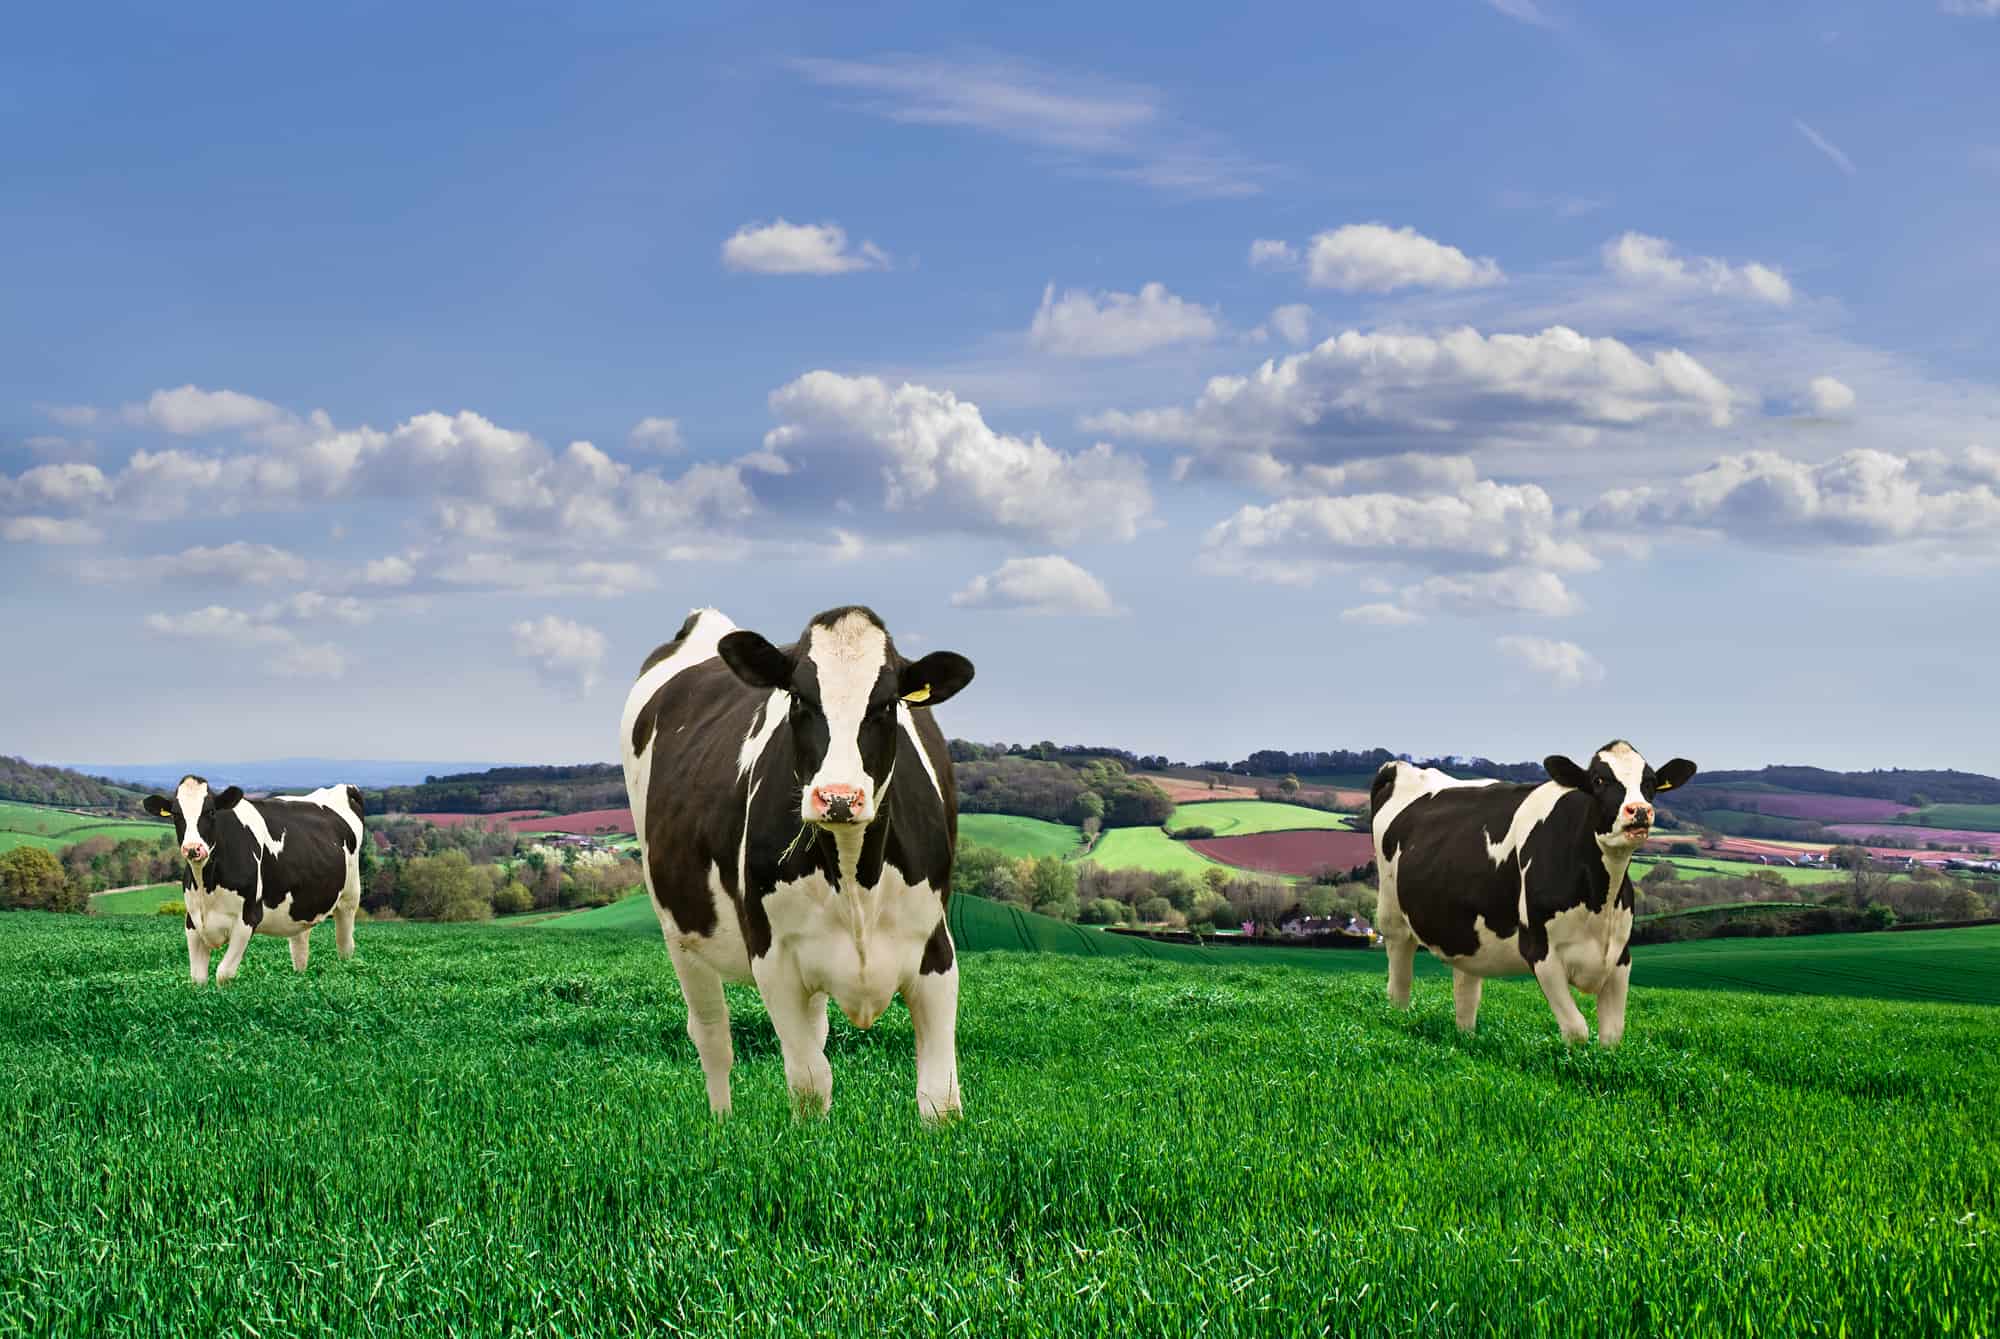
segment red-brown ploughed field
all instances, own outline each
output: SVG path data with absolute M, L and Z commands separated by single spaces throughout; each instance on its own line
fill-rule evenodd
M 621 833 L 636 832 L 630 808 L 617 808 L 543 817 L 517 818 L 509 824 L 516 832 L 562 832 L 586 835 L 592 835 L 608 829 Z
M 534 808 L 492 813 L 415 813 L 386 815 L 395 818 L 407 818 L 431 823 L 441 827 L 456 827 L 477 821 L 484 823 L 508 826 L 515 820 L 532 817 L 543 812 Z
M 1975 852 L 1984 849 L 2000 850 L 2000 833 L 1971 830 L 1911 826 L 1853 823 L 1830 826 L 1829 830 L 1849 839 L 1901 839 L 1952 844 Z
M 1208 858 L 1237 867 L 1269 873 L 1299 876 L 1309 875 L 1328 867 L 1344 871 L 1367 863 L 1374 858 L 1372 835 L 1365 833 L 1319 830 L 1298 830 L 1196 840 L 1186 844 Z
M 1241 799 L 1254 800 L 1259 797 L 1254 787 L 1230 784 L 1219 785 L 1211 789 L 1206 782 L 1156 774 L 1139 773 L 1136 778 L 1153 782 L 1176 804 L 1225 799 Z

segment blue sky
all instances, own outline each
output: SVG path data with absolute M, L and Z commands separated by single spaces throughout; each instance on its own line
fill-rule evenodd
M 1635 7 L 1467 0 L 1400 6 L 881 8 L 865 20 L 815 7 L 689 18 L 688 7 L 342 7 L 46 8 L 17 20 L 0 63 L 0 141 L 10 191 L 0 218 L 0 614 L 37 650 L 0 659 L 9 752 L 83 760 L 318 755 L 559 760 L 614 757 L 617 705 L 642 656 L 702 603 L 782 641 L 823 606 L 872 603 L 907 650 L 959 649 L 981 672 L 943 721 L 970 738 L 1106 742 L 1195 759 L 1270 747 L 1370 747 L 1531 758 L 1620 736 L 1718 768 L 1779 761 L 2000 769 L 1988 730 L 1999 546 L 2000 7 L 1989 3 Z

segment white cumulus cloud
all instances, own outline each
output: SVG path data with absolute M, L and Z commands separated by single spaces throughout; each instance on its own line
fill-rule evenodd
M 207 390 L 188 384 L 175 389 L 155 391 L 145 403 L 126 406 L 122 413 L 126 421 L 135 425 L 153 427 L 178 436 L 202 435 L 216 432 L 252 429 L 282 422 L 290 416 L 276 404 L 232 390 Z
M 1067 558 L 1057 555 L 1008 559 L 995 573 L 978 575 L 967 587 L 951 596 L 951 603 L 958 607 L 1015 610 L 1037 614 L 1066 614 L 1107 616 L 1121 612 L 1099 579 Z
M 1042 537 L 1052 543 L 1068 543 L 1085 536 L 1130 540 L 1153 507 L 1143 462 L 1102 442 L 1084 451 L 1062 452 L 1039 438 L 1004 434 L 987 424 L 976 405 L 947 391 L 907 383 L 893 388 L 874 376 L 851 377 L 823 370 L 809 373 L 771 393 L 770 406 L 781 425 L 765 435 L 764 448 L 787 467 L 783 474 L 762 473 L 760 487 L 793 489 L 823 505 L 829 488 L 879 480 L 885 510 L 955 529 L 973 526 Z
M 1857 397 L 1851 388 L 1836 378 L 1822 375 L 1813 378 L 1808 387 L 1808 402 L 1813 413 L 1819 417 L 1830 418 L 1843 416 L 1853 409 Z
M 781 218 L 772 222 L 746 224 L 722 244 L 722 263 L 732 271 L 777 275 L 833 275 L 887 267 L 890 258 L 870 241 L 850 250 L 845 230 L 835 223 L 793 224 Z
M 1345 609 L 1339 616 L 1344 622 L 1389 626 L 1400 626 L 1420 621 L 1422 616 L 1391 603 L 1375 602 Z
M 607 641 L 603 634 L 592 627 L 551 614 L 538 619 L 515 622 L 512 629 L 516 654 L 533 662 L 545 682 L 576 690 L 581 695 L 588 695 L 596 686 L 607 649 Z
M 1473 259 L 1457 248 L 1429 239 L 1410 227 L 1393 228 L 1379 223 L 1351 224 L 1316 235 L 1306 249 L 1307 280 L 1313 286 L 1363 292 L 1386 292 L 1409 287 L 1460 289 L 1485 287 L 1503 282 L 1504 276 L 1496 262 L 1488 258 Z
M 1573 687 L 1602 680 L 1605 676 L 1605 668 L 1597 658 L 1574 642 L 1522 635 L 1508 635 L 1497 638 L 1496 645 L 1501 653 L 1548 677 L 1560 686 Z
M 1296 267 L 1300 261 L 1297 250 L 1289 241 L 1274 239 L 1254 239 L 1249 247 L 1249 263 L 1252 268 L 1267 270 L 1286 270 Z
M 680 451 L 684 443 L 677 419 L 664 417 L 650 416 L 643 419 L 630 430 L 629 440 L 632 445 L 662 452 Z
M 1047 285 L 1028 335 L 1033 348 L 1062 356 L 1086 358 L 1128 357 L 1171 345 L 1213 340 L 1219 328 L 1215 315 L 1207 308 L 1172 295 L 1161 282 L 1145 283 L 1138 293 L 1066 291 L 1058 298 L 1053 284 Z
M 0 538 L 10 543 L 57 545 L 78 545 L 95 543 L 102 539 L 102 531 L 87 522 L 74 519 L 30 515 L 0 519 Z
M 290 612 L 282 607 L 259 614 L 212 604 L 188 613 L 146 615 L 143 626 L 155 636 L 188 641 L 211 649 L 219 645 L 244 654 L 229 657 L 232 669 L 260 670 L 283 677 L 338 679 L 346 672 L 346 655 L 333 643 L 308 643 L 294 630 L 277 621 Z
M 1269 325 L 1292 346 L 1302 346 L 1309 342 L 1313 315 L 1312 308 L 1304 304 L 1287 304 L 1274 309 L 1269 319 Z
M 1605 244 L 1601 253 L 1607 271 L 1628 282 L 1673 289 L 1701 291 L 1717 295 L 1743 298 L 1783 306 L 1791 303 L 1795 294 L 1784 274 L 1756 262 L 1734 265 L 1713 257 L 1682 257 L 1666 239 L 1629 231 Z

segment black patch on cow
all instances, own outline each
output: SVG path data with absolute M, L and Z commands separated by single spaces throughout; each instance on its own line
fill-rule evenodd
M 191 931 L 195 928 L 191 913 L 184 910 L 184 921 L 186 929 Z
M 1380 813 L 1393 795 L 1395 780 L 1399 763 L 1393 760 L 1380 767 L 1370 787 L 1370 805 L 1372 813 Z
M 655 649 L 646 659 L 640 671 L 640 676 L 678 651 L 697 623 L 703 611 L 697 610 L 689 614 L 672 639 Z M 665 690 L 652 698 L 639 712 L 633 724 L 632 749 L 635 754 L 643 754 L 652 736 L 658 706 Z
M 696 624 L 702 611 L 696 610 L 688 614 L 680 628 L 668 642 L 655 649 L 645 660 L 640 671 L 641 676 L 660 662 L 668 658 L 677 651 Z
M 941 974 L 950 969 L 954 962 L 954 949 L 950 938 L 946 919 L 942 917 L 926 943 L 919 968 L 919 974 Z
M 356 786 L 348 785 L 344 788 L 349 805 L 358 820 L 365 822 L 366 815 L 363 793 Z
M 734 911 L 751 958 L 769 953 L 773 934 L 762 902 L 779 884 L 817 872 L 839 886 L 838 845 L 831 833 L 800 821 L 801 789 L 827 750 L 826 722 L 817 707 L 817 670 L 803 653 L 812 626 L 828 627 L 857 614 L 881 628 L 881 619 L 863 606 L 849 606 L 816 615 L 801 641 L 778 650 L 788 664 L 785 715 L 748 775 L 738 772 L 745 741 L 763 727 L 773 689 L 753 687 L 719 654 L 680 671 L 649 700 L 634 727 L 635 753 L 651 742 L 645 812 L 635 816 L 645 832 L 649 880 L 656 900 L 683 933 L 707 937 L 718 929 L 718 903 Z M 862 727 L 862 754 L 871 776 L 894 778 L 863 838 L 856 877 L 872 886 L 890 864 L 911 884 L 925 880 L 947 900 L 956 834 L 956 790 L 943 734 L 927 710 L 912 710 L 907 731 L 896 708 L 898 675 L 906 664 L 892 644 L 870 701 L 872 719 Z M 929 759 L 940 789 L 932 791 L 917 750 Z M 710 891 L 711 872 L 719 872 L 723 897 Z M 767 669 L 742 656 L 759 677 Z M 749 637 L 732 646 L 755 648 Z
M 860 616 L 879 630 L 887 633 L 886 626 L 878 615 L 868 606 L 850 605 L 827 610 L 815 616 L 810 620 L 809 627 L 832 628 L 850 616 Z

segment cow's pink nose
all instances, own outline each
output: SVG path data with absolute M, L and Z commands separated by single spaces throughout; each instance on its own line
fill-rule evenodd
M 205 857 L 208 848 L 204 844 L 197 842 L 191 842 L 183 845 L 182 849 L 184 854 L 192 858 L 199 859 Z
M 1651 819 L 1654 812 L 1652 806 L 1645 804 L 1627 804 L 1624 808 L 1625 812 L 1628 817 Z
M 817 815 L 836 821 L 849 821 L 860 817 L 866 806 L 865 796 L 858 787 L 844 785 L 828 785 L 812 788 L 812 802 Z

